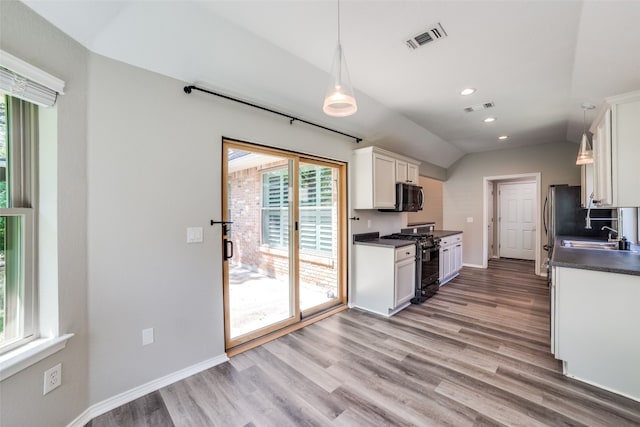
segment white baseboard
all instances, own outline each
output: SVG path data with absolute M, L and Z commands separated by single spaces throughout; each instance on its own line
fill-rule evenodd
M 88 408 L 71 422 L 67 427 L 82 427 L 94 418 L 127 403 L 195 374 L 225 362 L 229 360 L 225 353 L 217 356 L 151 381 L 109 398 L 93 405 Z
M 467 267 L 476 268 L 484 269 L 487 268 L 482 265 L 474 264 L 473 264 L 463 263 L 463 266 Z

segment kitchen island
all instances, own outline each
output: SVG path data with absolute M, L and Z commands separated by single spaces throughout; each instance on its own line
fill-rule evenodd
M 638 333 L 640 322 L 640 311 L 637 306 L 640 301 L 640 253 L 633 251 L 606 250 L 562 247 L 562 240 L 579 238 L 568 236 L 559 236 L 554 247 L 552 257 L 549 264 L 551 269 L 551 348 L 556 358 L 563 361 L 563 374 L 634 399 L 640 401 L 640 339 Z

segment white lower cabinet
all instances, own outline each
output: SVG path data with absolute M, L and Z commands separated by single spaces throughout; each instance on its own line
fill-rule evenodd
M 415 294 L 416 268 L 415 264 L 416 250 L 415 244 L 408 241 L 406 246 L 397 247 L 360 244 L 354 245 L 354 285 L 352 291 L 352 306 L 386 316 L 390 316 L 406 307 Z
M 394 307 L 397 307 L 410 301 L 415 295 L 415 274 L 416 270 L 415 265 L 415 252 L 414 257 L 405 259 L 401 261 L 397 261 L 395 264 L 395 298 Z
M 462 258 L 463 242 L 462 233 L 459 233 L 442 238 L 440 244 L 440 258 L 439 273 L 440 287 L 458 275 L 462 267 Z
M 640 359 L 640 339 L 638 339 L 638 325 L 640 325 L 640 312 L 637 308 L 637 303 L 640 299 L 640 276 L 562 267 L 553 267 L 551 312 L 552 350 L 556 358 L 562 360 L 564 374 L 640 401 L 640 370 L 638 366 Z

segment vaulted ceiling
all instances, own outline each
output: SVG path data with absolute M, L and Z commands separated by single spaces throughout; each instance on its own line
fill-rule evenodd
M 358 113 L 346 118 L 329 118 L 322 113 L 322 101 L 329 82 L 329 73 L 337 39 L 337 1 L 93 1 L 23 0 L 29 7 L 94 52 L 178 79 L 199 84 L 363 137 L 363 145 L 378 145 L 446 168 L 466 153 L 537 144 L 579 140 L 583 125 L 581 103 L 601 104 L 605 97 L 640 88 L 640 1 L 360 1 L 344 0 L 340 2 L 342 43 L 358 102 Z M 405 41 L 440 22 L 448 36 L 411 51 Z M 494 108 L 466 113 L 463 108 L 493 102 Z M 475 94 L 460 96 L 461 89 L 475 87 Z M 482 122 L 489 115 L 497 119 L 491 123 Z M 594 117 L 595 111 L 587 112 L 587 123 Z M 501 135 L 510 136 L 504 142 L 497 139 Z

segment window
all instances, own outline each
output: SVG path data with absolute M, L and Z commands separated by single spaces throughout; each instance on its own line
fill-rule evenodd
M 332 256 L 335 247 L 334 242 L 333 217 L 335 213 L 335 199 L 333 190 L 334 180 L 332 168 L 306 164 L 300 167 L 299 185 L 300 189 L 300 223 L 299 227 L 301 252 Z M 262 244 L 274 247 L 284 247 L 288 246 L 289 189 L 288 168 L 280 168 L 262 173 Z
M 288 247 L 289 231 L 288 227 L 289 221 L 289 187 L 288 170 L 286 167 L 262 173 L 262 244 L 274 247 Z
M 33 338 L 34 333 L 34 217 L 32 201 L 35 195 L 34 182 L 36 125 L 37 121 L 37 107 L 31 103 L 7 96 L 0 91 L 0 353 L 7 351 Z
M 309 165 L 302 165 L 300 170 L 300 247 L 302 252 L 316 252 L 332 256 L 334 246 L 333 239 L 332 219 L 334 211 L 334 200 L 332 168 Z

